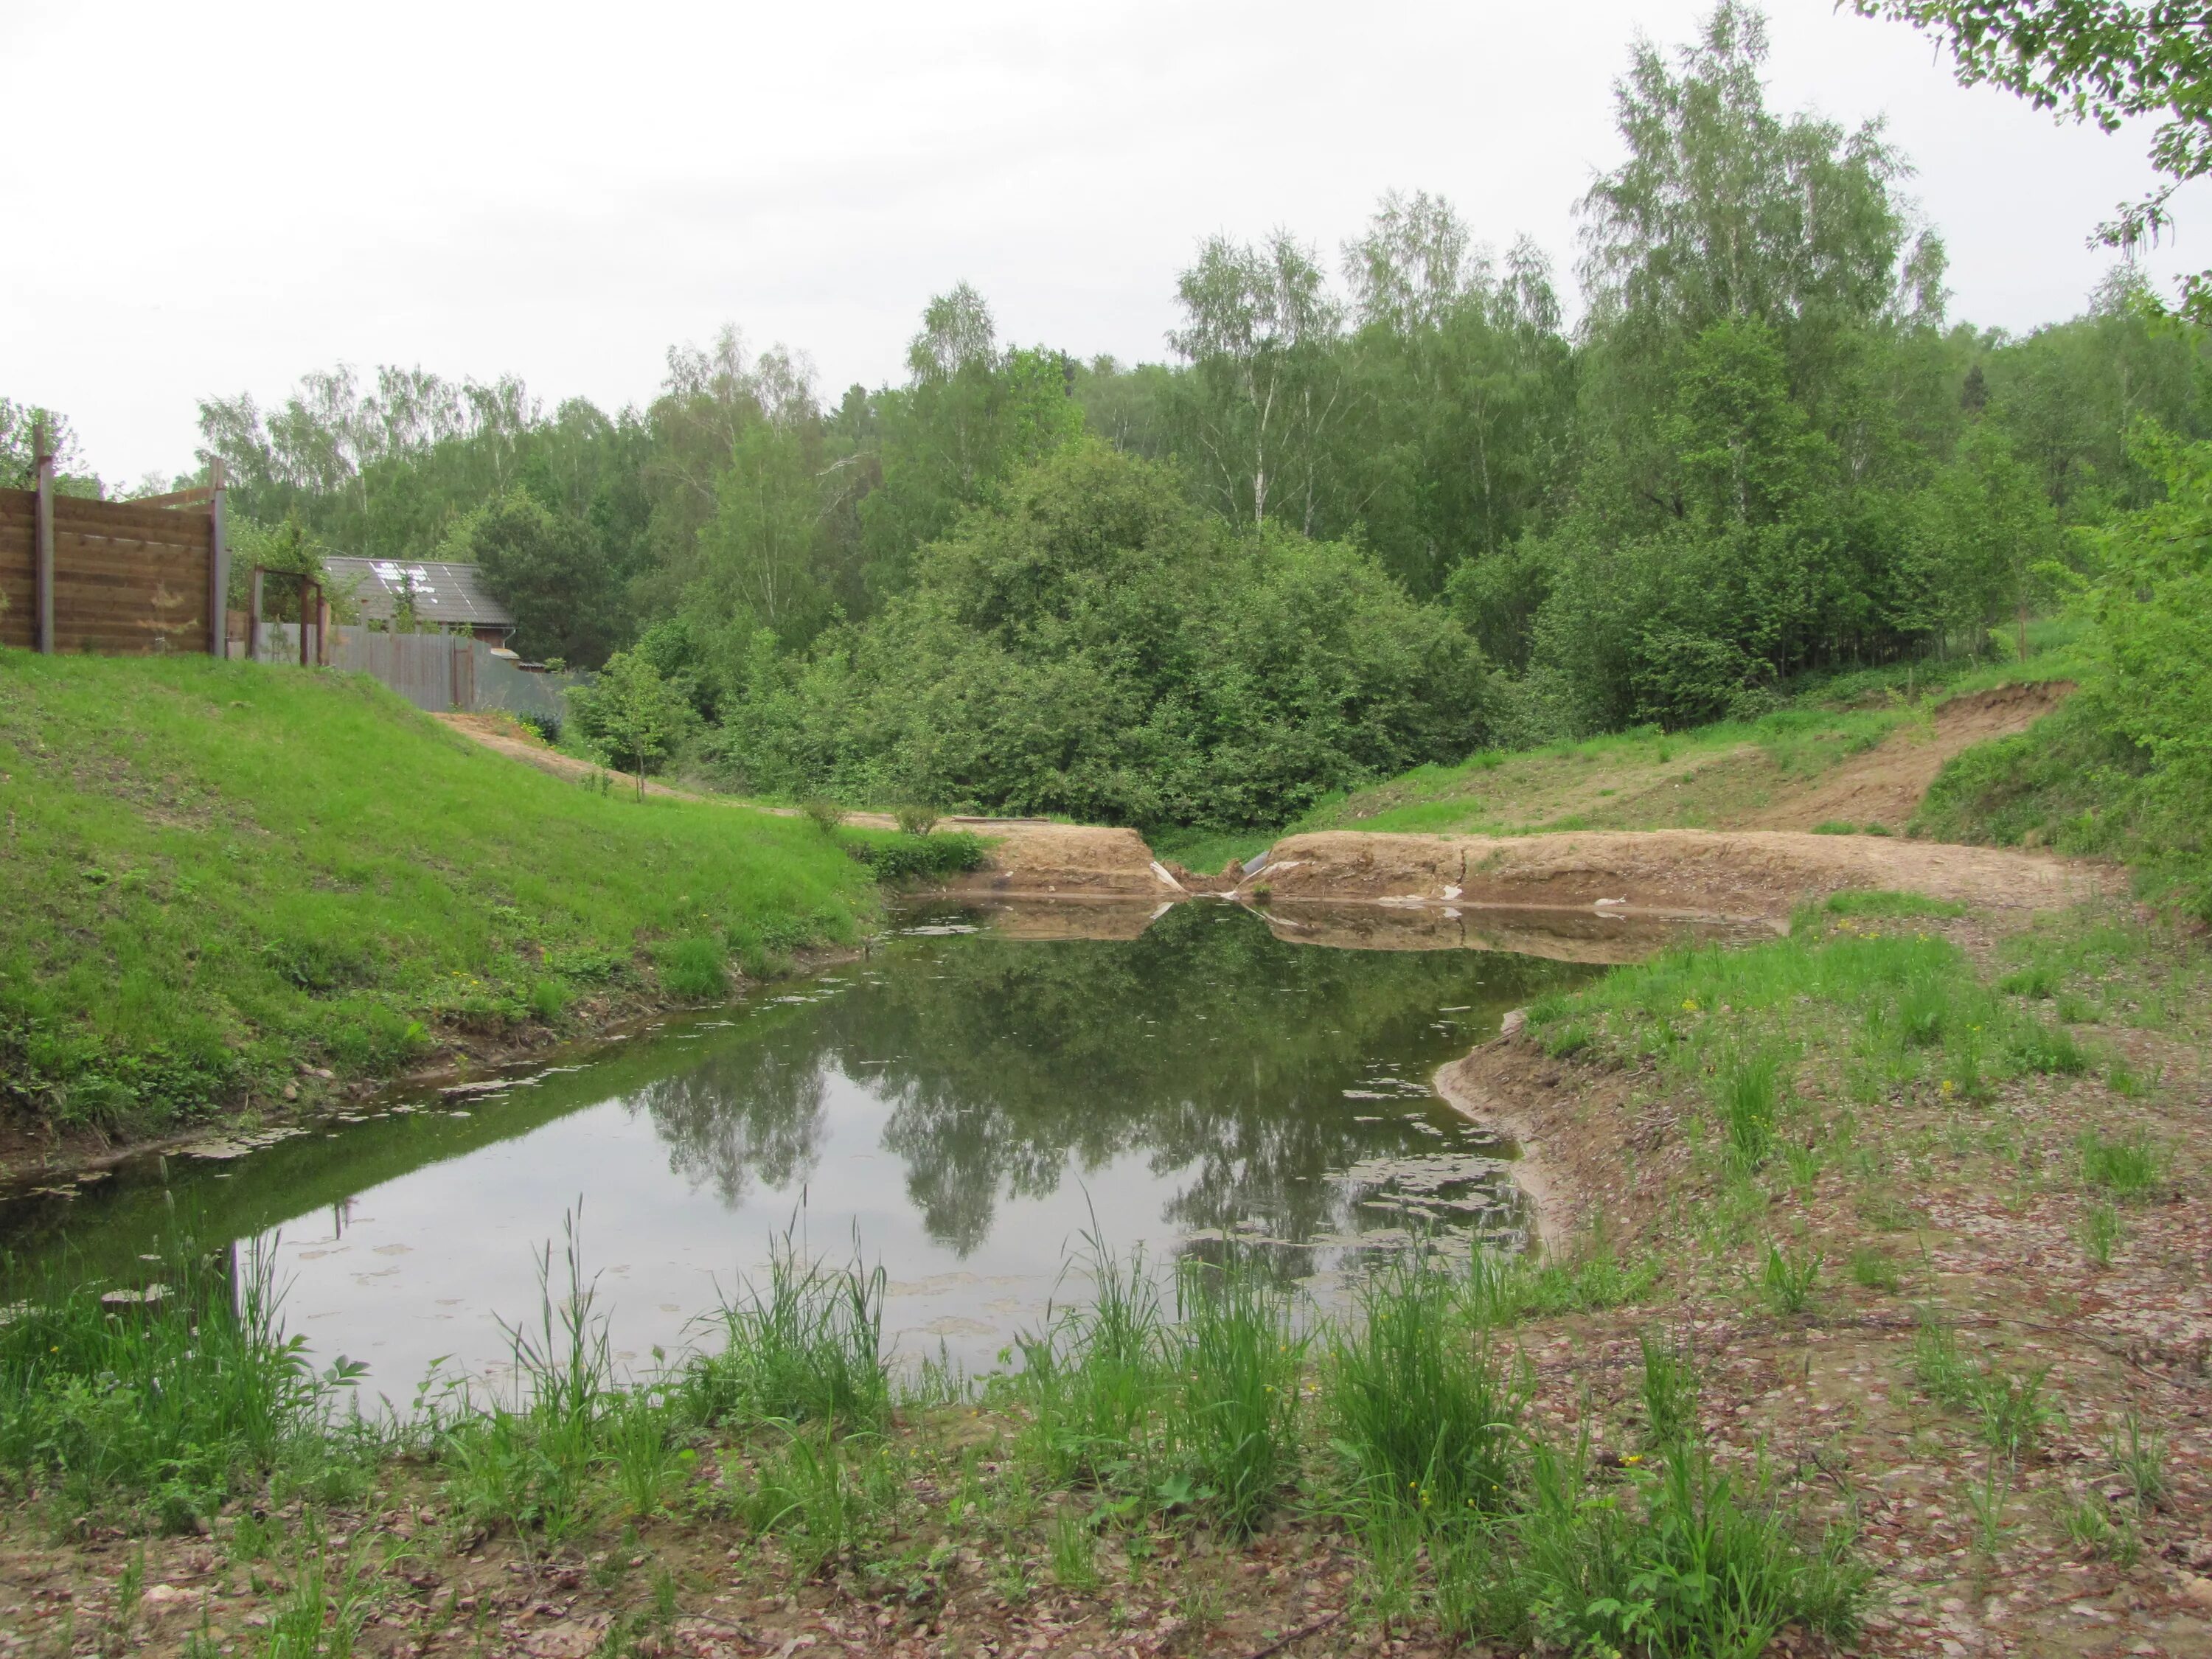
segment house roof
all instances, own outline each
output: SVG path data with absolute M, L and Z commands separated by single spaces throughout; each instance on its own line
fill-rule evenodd
M 351 592 L 364 620 L 390 620 L 395 614 L 404 591 L 411 580 L 416 618 L 422 623 L 511 628 L 517 624 L 512 612 L 484 589 L 480 568 L 473 563 L 413 560 L 388 560 L 342 556 L 326 557 L 323 562 L 331 588 Z

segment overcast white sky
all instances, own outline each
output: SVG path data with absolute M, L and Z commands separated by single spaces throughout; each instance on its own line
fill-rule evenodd
M 1433 0 L 890 3 L 489 4 L 402 0 L 367 7 L 222 0 L 0 0 L 0 55 L 17 168 L 0 257 L 0 394 L 65 410 L 94 468 L 116 482 L 190 465 L 198 396 L 249 390 L 266 404 L 310 368 L 397 361 L 457 376 L 520 373 L 546 403 L 580 393 L 611 407 L 651 395 L 671 343 L 708 338 L 724 321 L 811 352 L 826 389 L 894 379 L 926 296 L 966 277 L 988 296 L 1005 338 L 1131 358 L 1163 356 L 1176 274 L 1201 235 L 1290 227 L 1333 252 L 1386 187 L 1441 191 L 1496 246 L 1525 228 L 1568 264 L 1576 198 L 1619 156 L 1610 92 L 1636 32 L 1670 44 L 1691 37 L 1704 0 Z M 2083 239 L 2117 201 L 2150 183 L 2143 137 L 2057 126 L 1999 91 L 1959 89 L 1921 35 L 1833 12 L 1827 0 L 1770 0 L 1774 98 L 1850 122 L 1881 113 L 1920 173 L 1912 188 L 1951 246 L 1954 314 L 2021 331 L 2074 313 L 2109 260 Z M 2184 240 L 2154 258 L 2156 273 L 2212 263 L 2212 204 L 2184 198 Z M 35 192 L 20 169 L 34 143 L 45 167 Z

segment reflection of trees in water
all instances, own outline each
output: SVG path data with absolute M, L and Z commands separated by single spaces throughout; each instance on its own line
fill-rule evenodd
M 1185 1229 L 1228 1228 L 1246 1217 L 1262 1218 L 1279 1237 L 1328 1230 L 1348 1219 L 1344 1195 L 1322 1177 L 1362 1156 L 1424 1154 L 1436 1146 L 1383 1102 L 1381 1122 L 1359 1124 L 1340 1093 L 1364 1058 L 1383 1052 L 1410 1064 L 1435 1063 L 1457 1046 L 1431 1027 L 1441 1004 L 1510 1006 L 1571 969 L 1495 955 L 1340 953 L 1282 945 L 1242 912 L 1181 906 L 1137 941 L 1039 946 L 978 938 L 926 950 L 930 972 L 888 969 L 879 994 L 834 1013 L 854 1054 L 878 1060 L 894 1106 L 884 1143 L 908 1163 L 908 1191 L 934 1236 L 964 1253 L 988 1235 L 998 1197 L 1049 1194 L 1069 1164 L 1086 1170 L 1127 1152 L 1146 1151 L 1153 1172 L 1180 1182 L 1161 1218 Z
M 1348 1103 L 1341 1093 L 1370 1056 L 1389 1054 L 1410 1080 L 1459 1047 L 1431 1027 L 1440 1005 L 1509 1007 L 1576 969 L 1527 959 L 1470 953 L 1355 953 L 1286 946 L 1243 912 L 1186 904 L 1136 940 L 1026 944 L 985 936 L 901 940 L 881 963 L 880 983 L 858 984 L 811 1008 L 780 1010 L 770 1033 L 741 1025 L 693 1070 L 639 1091 L 681 1172 L 736 1202 L 752 1177 L 781 1186 L 813 1166 L 823 1144 L 825 1079 L 838 1069 L 878 1092 L 890 1111 L 882 1141 L 906 1164 L 906 1189 L 931 1236 L 964 1255 L 985 1240 L 1003 1199 L 1049 1197 L 1066 1179 L 1136 1152 L 1174 1189 L 1161 1219 L 1184 1230 L 1226 1229 L 1256 1217 L 1279 1238 L 1337 1230 L 1351 1222 L 1347 1194 L 1323 1176 L 1364 1157 L 1422 1155 L 1439 1148 L 1403 1120 L 1409 1102 Z
M 811 1028 L 793 1022 L 776 1033 L 784 1047 L 741 1038 L 718 1045 L 694 1069 L 654 1080 L 638 1091 L 625 1103 L 630 1110 L 645 1109 L 668 1147 L 671 1168 L 696 1187 L 708 1184 L 732 1208 L 742 1202 L 754 1178 L 782 1188 L 813 1170 L 827 1134 L 823 1109 L 825 1089 L 823 1059 Z

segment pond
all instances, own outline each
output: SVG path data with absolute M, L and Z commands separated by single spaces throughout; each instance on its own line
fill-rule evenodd
M 501 1322 L 535 1318 L 540 1252 L 574 1219 L 617 1352 L 637 1368 L 699 1336 L 698 1321 L 760 1272 L 783 1236 L 809 1255 L 884 1268 L 887 1332 L 900 1354 L 986 1369 L 1046 1311 L 1085 1234 L 1163 1265 L 1185 1251 L 1238 1251 L 1324 1294 L 1356 1252 L 1396 1245 L 1417 1231 L 1464 1250 L 1477 1238 L 1515 1247 L 1528 1221 L 1505 1146 L 1462 1119 L 1429 1085 L 1437 1066 L 1495 1031 L 1504 1012 L 1596 971 L 1585 963 L 1444 944 L 1431 927 L 1399 950 L 1291 944 L 1298 927 L 1220 902 L 1187 902 L 1156 915 L 908 910 L 866 957 L 713 1012 L 665 1019 L 568 1060 L 471 1089 L 393 1093 L 334 1121 L 131 1161 L 102 1178 L 0 1198 L 0 1241 L 20 1258 L 64 1257 L 72 1272 L 143 1283 L 167 1236 L 272 1250 L 289 1323 L 325 1362 L 340 1353 L 368 1363 L 367 1386 L 403 1403 L 433 1366 L 495 1376 L 510 1351 Z M 1592 956 L 1580 921 L 1560 934 L 1562 955 Z M 1513 941 L 1542 940 L 1540 921 L 1520 916 Z

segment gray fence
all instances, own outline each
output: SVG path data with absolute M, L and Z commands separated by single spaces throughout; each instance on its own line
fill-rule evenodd
M 327 659 L 333 669 L 369 674 L 421 708 L 433 712 L 476 712 L 492 709 L 562 718 L 565 712 L 561 691 L 576 680 L 574 675 L 528 672 L 493 653 L 491 647 L 472 637 L 425 634 L 404 635 L 341 626 L 331 628 Z M 298 662 L 300 646 L 297 623 L 264 623 L 256 654 L 263 661 Z

